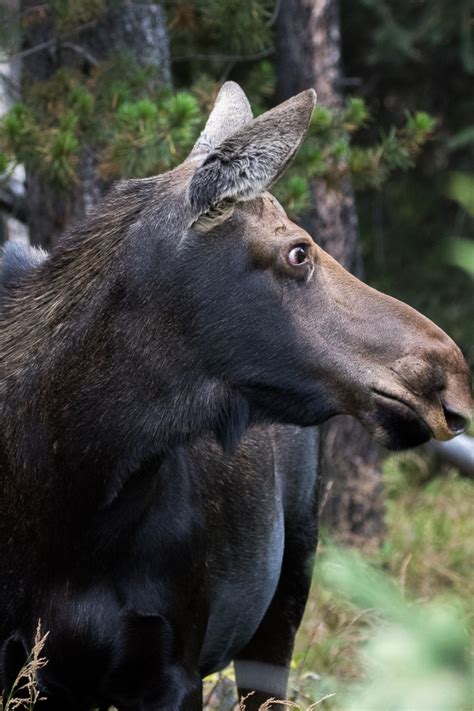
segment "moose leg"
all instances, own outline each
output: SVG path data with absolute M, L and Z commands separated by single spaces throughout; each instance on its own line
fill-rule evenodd
M 182 693 L 178 694 L 182 697 L 180 701 L 176 700 L 175 702 L 171 701 L 164 705 L 162 703 L 156 707 L 156 711 L 183 711 L 202 711 L 203 707 L 203 693 L 202 680 L 199 678 L 196 682 L 194 688 L 190 688 L 183 697 Z M 152 707 L 148 710 L 152 711 Z M 153 711 L 155 711 L 155 707 L 153 707 Z
M 192 635 L 187 636 L 187 650 L 182 650 L 180 644 L 175 644 L 175 631 L 167 619 L 158 615 L 141 615 L 129 614 L 119 639 L 116 658 L 112 662 L 113 669 L 109 674 L 107 681 L 107 696 L 112 699 L 119 711 L 202 711 L 202 680 L 197 670 L 198 664 L 197 655 L 192 655 L 193 643 Z M 190 652 L 188 658 L 185 652 Z
M 182 705 L 182 711 L 202 711 L 203 707 L 203 691 L 202 680 L 200 679 L 193 691 L 189 692 L 184 701 Z
M 246 711 L 257 711 L 262 704 L 270 698 L 286 700 L 288 677 L 295 636 L 303 615 L 310 587 L 313 557 L 317 539 L 317 530 L 316 517 L 311 510 L 312 515 L 291 530 L 287 531 L 281 575 L 274 597 L 255 635 L 234 661 L 239 697 L 248 696 L 245 702 Z

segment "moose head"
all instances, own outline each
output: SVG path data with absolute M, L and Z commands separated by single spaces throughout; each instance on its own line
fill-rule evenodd
M 254 119 L 243 91 L 232 81 L 222 87 L 209 120 L 188 159 L 171 172 L 150 179 L 120 183 L 87 222 L 62 239 L 47 259 L 34 267 L 30 283 L 35 299 L 11 297 L 10 324 L 3 347 L 10 376 L 15 377 L 35 364 L 35 376 L 43 381 L 33 397 L 56 403 L 54 432 L 73 431 L 78 431 L 78 413 L 87 413 L 94 433 L 77 433 L 90 443 L 101 422 L 107 422 L 108 437 L 116 436 L 108 451 L 122 450 L 124 440 L 142 443 L 148 434 L 149 447 L 212 429 L 226 445 L 236 440 L 251 422 L 276 421 L 304 426 L 316 425 L 337 414 L 352 414 L 383 444 L 394 449 L 417 445 L 433 437 L 444 441 L 466 430 L 470 415 L 470 376 L 460 349 L 442 330 L 410 307 L 361 283 L 319 247 L 316 239 L 291 221 L 268 189 L 284 171 L 304 139 L 316 100 L 315 91 L 307 90 Z M 57 403 L 69 403 L 73 392 L 75 408 Z
M 266 419 L 311 426 L 344 412 L 358 418 L 381 443 L 394 449 L 417 445 L 433 437 L 444 441 L 466 430 L 470 415 L 470 379 L 466 363 L 458 347 L 441 329 L 410 307 L 367 286 L 346 271 L 316 244 L 317 235 L 311 236 L 288 219 L 282 206 L 267 190 L 285 169 L 304 139 L 317 97 L 312 89 L 304 92 L 253 120 L 247 98 L 236 84 L 229 81 L 221 90 L 209 120 L 188 160 L 176 172 L 176 187 L 188 219 L 182 233 L 169 249 L 172 255 L 170 270 L 181 274 L 181 300 L 185 298 L 200 364 L 211 377 L 223 380 L 244 397 L 250 419 Z

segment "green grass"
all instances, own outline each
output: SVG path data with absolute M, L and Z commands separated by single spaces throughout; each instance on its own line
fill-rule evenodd
M 385 565 L 416 597 L 429 599 L 435 595 L 456 596 L 470 603 L 474 594 L 473 566 L 474 560 L 474 481 L 447 470 L 430 479 L 425 480 L 429 472 L 426 462 L 420 456 L 411 455 L 398 463 L 392 459 L 386 463 L 387 514 L 389 534 L 380 555 L 380 564 Z
M 448 470 L 433 472 L 430 460 L 416 452 L 389 458 L 385 464 L 385 479 L 387 536 L 382 550 L 365 558 L 376 571 L 383 571 L 407 599 L 407 610 L 412 606 L 419 616 L 435 605 L 433 616 L 441 616 L 441 606 L 460 618 L 459 624 L 472 637 L 474 626 L 474 586 L 472 573 L 474 560 L 474 482 Z M 334 587 L 323 582 L 325 543 L 320 548 L 310 599 L 298 638 L 294 662 L 297 669 L 295 697 L 304 709 L 306 704 L 329 693 L 336 693 L 319 705 L 321 709 L 349 709 L 348 701 L 341 703 L 341 690 L 367 678 L 367 665 L 364 656 L 368 644 L 380 629 L 380 610 L 355 606 L 346 598 L 334 592 Z M 421 707 L 413 705 L 409 711 L 421 711 Z M 448 704 L 449 711 L 461 711 L 461 707 L 451 709 Z M 424 705 L 422 711 L 433 711 Z

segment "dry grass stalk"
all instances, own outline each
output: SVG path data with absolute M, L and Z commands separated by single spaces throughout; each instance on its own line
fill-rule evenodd
M 269 711 L 277 705 L 287 708 L 291 708 L 300 711 L 300 706 L 294 702 L 290 701 L 282 700 L 278 700 L 274 698 L 270 698 L 259 707 L 259 711 Z M 241 698 L 239 705 L 240 711 L 246 711 L 245 701 L 256 692 L 252 692 Z
M 40 693 L 36 683 L 38 671 L 47 664 L 47 659 L 41 654 L 48 636 L 49 632 L 41 636 L 41 620 L 38 620 L 35 636 L 34 645 L 28 658 L 25 664 L 20 671 L 17 676 L 4 706 L 3 711 L 14 711 L 17 709 L 25 709 L 31 711 L 36 703 L 41 700 Z
M 314 711 L 319 704 L 328 699 L 331 698 L 335 697 L 337 695 L 334 693 L 330 693 L 325 695 L 316 702 L 312 704 L 308 707 L 307 711 Z

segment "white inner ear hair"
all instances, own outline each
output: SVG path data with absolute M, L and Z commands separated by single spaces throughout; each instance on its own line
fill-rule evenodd
M 199 232 L 205 233 L 210 231 L 227 220 L 232 214 L 234 210 L 234 203 L 229 201 L 224 201 L 211 207 L 208 211 L 200 216 L 192 226 Z

